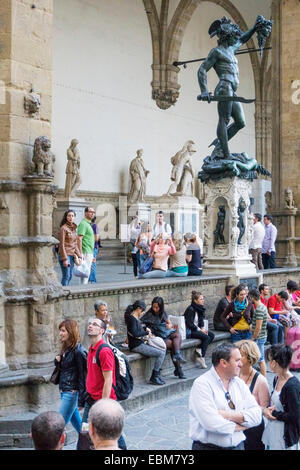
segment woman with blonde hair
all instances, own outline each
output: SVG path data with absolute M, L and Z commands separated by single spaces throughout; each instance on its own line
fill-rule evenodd
M 170 269 L 167 273 L 167 277 L 178 276 L 187 276 L 188 272 L 188 266 L 186 260 L 186 246 L 184 242 L 183 235 L 179 232 L 173 233 L 173 241 L 176 251 L 177 252 L 170 256 Z
M 77 432 L 80 433 L 82 422 L 79 411 L 84 405 L 84 400 L 87 366 L 87 353 L 80 342 L 80 337 L 78 325 L 76 321 L 70 319 L 66 319 L 59 324 L 59 335 L 61 343 L 61 349 L 60 354 L 55 357 L 55 365 L 59 365 L 60 372 L 59 383 L 59 388 L 61 396 L 61 404 L 58 412 L 63 416 L 67 425 L 70 421 Z
M 254 396 L 259 406 L 263 409 L 269 405 L 270 397 L 268 383 L 265 377 L 252 367 L 259 361 L 261 355 L 260 351 L 256 343 L 251 340 L 242 340 L 235 343 L 238 347 L 242 356 L 241 361 L 242 365 L 239 376 L 245 383 L 249 387 L 250 391 Z M 262 441 L 262 436 L 264 429 L 264 423 L 262 419 L 261 425 L 251 428 L 244 431 L 246 438 L 244 442 L 245 450 L 264 450 L 264 445 Z

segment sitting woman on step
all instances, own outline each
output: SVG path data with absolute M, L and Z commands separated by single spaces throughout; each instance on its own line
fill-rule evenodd
M 141 319 L 142 323 L 148 327 L 154 335 L 158 336 L 164 339 L 166 346 L 170 351 L 172 361 L 175 367 L 174 375 L 182 379 L 186 378 L 181 368 L 181 364 L 186 362 L 184 358 L 182 357 L 180 349 L 182 340 L 180 335 L 175 328 L 172 328 L 172 325 L 164 308 L 164 302 L 162 297 L 155 297 L 152 301 L 151 308 L 145 313 Z
M 167 277 L 177 276 L 175 277 L 183 276 L 187 276 L 188 272 L 188 267 L 186 259 L 186 251 L 187 251 L 182 234 L 179 232 L 173 234 L 173 239 L 174 245 L 176 249 L 176 253 L 170 256 L 170 269 L 167 273 Z
M 166 354 L 166 350 L 162 350 L 149 345 L 148 345 L 146 341 L 148 337 L 151 337 L 151 332 L 149 328 L 144 328 L 140 320 L 141 315 L 143 314 L 146 308 L 146 304 L 142 301 L 138 300 L 133 305 L 129 305 L 126 310 L 124 315 L 125 323 L 127 327 L 127 331 L 128 343 L 130 351 L 136 352 L 148 357 L 155 357 L 155 362 L 151 377 L 150 378 L 150 383 L 157 385 L 163 385 L 165 383 L 160 376 L 160 370 Z
M 196 352 L 198 356 L 197 360 L 200 364 L 202 368 L 207 368 L 205 361 L 205 356 L 208 345 L 212 342 L 214 338 L 214 334 L 210 331 L 206 330 L 204 327 L 205 310 L 204 303 L 204 296 L 200 292 L 192 291 L 191 304 L 185 311 L 184 315 L 185 319 L 186 327 L 186 335 L 187 339 L 192 338 L 201 340 L 201 344 L 200 348 L 196 348 Z
M 166 234 L 160 234 L 155 241 L 151 243 L 150 249 L 151 255 L 154 258 L 152 270 L 141 275 L 138 277 L 147 279 L 150 278 L 162 278 L 167 276 L 168 272 L 168 259 L 170 255 L 174 255 L 176 253 L 176 249 L 171 238 Z
M 221 315 L 221 319 L 223 323 L 227 329 L 231 334 L 231 342 L 234 343 L 238 341 L 243 340 L 251 339 L 251 334 L 250 327 L 252 320 L 254 312 L 254 308 L 252 303 L 248 300 L 244 284 L 239 284 L 238 286 L 231 290 L 231 296 L 233 300 L 225 309 Z

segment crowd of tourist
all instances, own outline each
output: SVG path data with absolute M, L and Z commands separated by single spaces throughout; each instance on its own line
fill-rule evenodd
M 300 369 L 297 359 L 300 335 L 300 290 L 297 282 L 289 280 L 285 289 L 271 295 L 269 286 L 265 284 L 249 290 L 245 284 L 226 286 L 225 295 L 218 303 L 213 318 L 214 330 L 230 332 L 230 343 L 219 344 L 212 352 L 212 368 L 195 380 L 190 393 L 189 413 L 190 417 L 190 433 L 194 450 L 241 449 L 252 450 L 273 449 L 299 449 L 300 427 L 300 382 L 290 371 Z M 106 302 L 100 300 L 95 303 L 94 316 L 90 317 L 86 326 L 87 333 L 81 343 L 77 321 L 70 319 L 63 320 L 59 326 L 60 352 L 54 359 L 55 372 L 59 371 L 58 378 L 52 382 L 59 386 L 61 401 L 58 412 L 43 413 L 34 420 L 32 426 L 32 437 L 36 449 L 61 449 L 65 442 L 65 427 L 70 422 L 79 435 L 77 449 L 127 449 L 122 432 L 124 421 L 124 412 L 117 402 L 123 399 L 120 383 L 130 385 L 129 394 L 132 390 L 133 382 L 125 353 L 120 345 L 113 344 L 115 331 L 111 323 Z M 216 333 L 208 329 L 205 316 L 204 295 L 192 290 L 190 304 L 179 317 L 184 321 L 186 336 L 182 338 L 177 322 L 172 323 L 162 297 L 154 297 L 148 310 L 144 300 L 137 300 L 124 311 L 124 320 L 127 330 L 127 348 L 131 351 L 154 359 L 153 369 L 148 383 L 162 387 L 166 382 L 160 373 L 168 349 L 174 366 L 174 376 L 181 380 L 186 378 L 183 368 L 185 361 L 182 351 L 182 339 L 196 339 L 200 341 L 195 351 L 197 361 L 202 368 L 207 369 L 205 358 L 207 349 L 214 339 Z M 271 392 L 268 386 L 266 360 L 275 377 Z
M 171 226 L 164 221 L 164 213 L 160 210 L 157 215 L 157 220 L 152 229 L 148 223 L 142 231 L 142 221 L 135 215 L 130 225 L 129 231 L 133 271 L 135 278 L 160 278 L 176 276 L 200 276 L 202 272 L 202 243 L 196 234 L 189 233 L 183 234 L 177 232 L 172 235 Z M 100 243 L 98 227 L 96 223 L 95 212 L 92 207 L 85 207 L 84 218 L 77 227 L 74 221 L 76 215 L 73 209 L 66 211 L 60 224 L 59 243 L 57 247 L 58 257 L 62 275 L 61 282 L 62 286 L 68 286 L 74 274 L 80 278 L 82 284 L 97 283 L 97 259 Z
M 203 242 L 195 233 L 187 233 L 183 234 L 179 232 L 172 233 L 171 225 L 164 221 L 163 211 L 159 211 L 156 216 L 156 221 L 152 228 L 149 223 L 144 223 L 138 216 L 134 216 L 129 226 L 129 233 L 133 271 L 135 278 L 144 279 L 191 276 L 202 276 Z M 58 258 L 62 274 L 61 282 L 63 286 L 69 285 L 73 275 L 73 270 L 76 276 L 80 277 L 82 284 L 97 283 L 97 257 L 100 244 L 99 231 L 96 221 L 95 212 L 92 207 L 85 207 L 84 217 L 78 226 L 73 222 L 76 215 L 73 210 L 66 211 L 60 225 L 58 252 Z M 275 243 L 277 235 L 277 229 L 272 223 L 272 217 L 266 213 L 262 224 L 262 215 L 256 212 L 253 217 L 253 235 L 248 249 L 258 270 L 275 268 Z

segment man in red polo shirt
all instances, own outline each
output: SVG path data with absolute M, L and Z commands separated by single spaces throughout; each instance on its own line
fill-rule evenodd
M 283 343 L 284 337 L 284 330 L 283 326 L 276 318 L 272 318 L 268 311 L 267 320 L 267 334 L 268 332 L 267 340 L 271 345 L 281 343 Z M 270 291 L 269 286 L 266 284 L 259 285 L 260 299 L 263 304 L 268 308 L 268 299 Z M 271 303 L 272 306 L 272 300 Z
M 87 360 L 87 370 L 86 389 L 88 393 L 88 397 L 85 405 L 83 417 L 83 422 L 88 422 L 88 414 L 91 407 L 95 402 L 103 398 L 110 398 L 114 400 L 117 400 L 113 385 L 116 385 L 115 370 L 115 360 L 113 350 L 109 347 L 105 347 L 100 351 L 99 358 L 101 366 L 100 368 L 96 361 L 96 353 L 98 349 L 102 344 L 106 344 L 103 338 L 103 336 L 106 330 L 106 323 L 99 318 L 91 317 L 88 322 L 88 335 L 91 341 L 91 345 L 89 349 Z M 122 436 L 120 436 L 119 443 L 119 447 L 122 449 L 126 449 L 126 445 Z
M 282 291 L 277 294 L 272 295 L 269 299 L 268 302 L 268 311 L 271 317 L 276 319 L 284 328 L 284 342 L 286 339 L 287 331 L 289 326 L 288 311 L 284 309 L 282 305 L 282 301 L 286 301 L 288 299 L 288 295 L 286 291 Z

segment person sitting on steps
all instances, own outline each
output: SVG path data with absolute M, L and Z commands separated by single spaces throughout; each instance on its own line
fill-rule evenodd
M 140 319 L 146 308 L 146 303 L 138 299 L 133 305 L 129 305 L 125 311 L 124 318 L 127 328 L 127 334 L 129 347 L 130 351 L 136 352 L 148 357 L 155 357 L 155 362 L 151 377 L 150 378 L 150 383 L 156 385 L 164 385 L 165 383 L 160 375 L 160 370 L 166 354 L 166 350 L 162 350 L 149 345 L 145 341 L 147 338 L 152 336 L 150 328 L 144 328 Z
M 208 345 L 212 342 L 214 338 L 214 334 L 210 331 L 206 330 L 204 327 L 205 310 L 204 303 L 204 296 L 200 292 L 192 291 L 191 301 L 191 305 L 186 309 L 184 314 L 186 326 L 186 335 L 187 339 L 192 338 L 201 340 L 201 347 L 196 349 L 196 353 L 198 354 L 197 360 L 200 364 L 202 368 L 207 368 L 205 361 L 205 356 Z
M 152 301 L 151 307 L 141 318 L 141 322 L 145 324 L 151 331 L 155 335 L 164 339 L 166 346 L 170 351 L 172 361 L 175 367 L 174 375 L 181 379 L 186 379 L 181 367 L 181 364 L 186 362 L 182 356 L 180 351 L 182 338 L 175 328 L 172 328 L 172 325 L 164 308 L 164 301 L 162 297 L 155 297 Z

